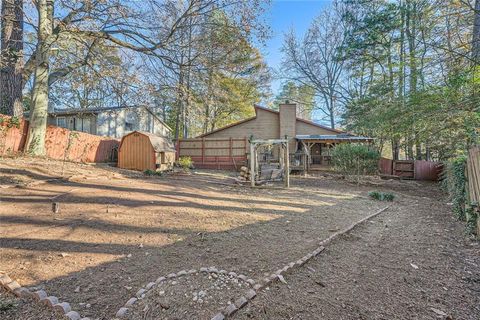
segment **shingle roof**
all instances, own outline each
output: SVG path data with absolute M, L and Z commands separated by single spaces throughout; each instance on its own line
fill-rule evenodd
M 168 138 L 161 136 L 156 135 L 148 132 L 140 131 L 133 131 L 133 132 L 127 135 L 127 136 L 131 134 L 138 133 L 144 135 L 148 137 L 153 148 L 154 148 L 155 152 L 163 152 L 167 151 L 174 152 L 176 151 L 174 145 Z
M 352 134 L 339 134 L 337 135 L 297 135 L 296 138 L 298 140 L 335 140 L 354 141 L 373 141 L 374 139 L 369 137 L 350 135 Z

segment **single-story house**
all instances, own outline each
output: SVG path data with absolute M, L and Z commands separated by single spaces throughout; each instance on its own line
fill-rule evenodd
M 249 138 L 253 136 L 254 139 L 283 139 L 287 136 L 290 141 L 289 145 L 290 161 L 292 168 L 298 167 L 298 169 L 320 169 L 330 166 L 331 156 L 331 149 L 334 145 L 339 143 L 360 142 L 373 142 L 372 138 L 358 136 L 350 134 L 341 130 L 330 128 L 314 122 L 296 117 L 296 104 L 281 104 L 278 111 L 259 106 L 255 106 L 255 116 L 246 119 L 212 131 L 199 136 L 198 138 L 212 139 L 231 138 Z M 267 151 L 270 153 L 262 156 L 273 159 L 278 159 L 278 151 L 272 150 Z
M 137 130 L 147 132 L 159 136 L 170 137 L 171 129 L 151 108 L 144 106 L 130 106 L 128 107 L 96 108 L 80 109 L 56 109 L 48 113 L 48 124 L 54 125 L 72 130 L 84 132 L 96 135 L 120 138 L 129 133 Z

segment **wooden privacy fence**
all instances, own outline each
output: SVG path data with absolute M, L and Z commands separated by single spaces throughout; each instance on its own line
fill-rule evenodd
M 186 156 L 191 158 L 196 168 L 212 169 L 237 170 L 242 166 L 247 165 L 247 156 L 248 140 L 245 138 L 226 138 L 222 139 L 196 138 L 191 138 L 189 139 L 179 139 L 176 144 L 177 153 L 177 159 L 180 157 Z
M 480 203 L 480 147 L 475 147 L 469 150 L 467 162 L 466 171 L 468 183 L 467 187 L 469 196 L 470 203 L 476 203 L 478 207 Z
M 103 137 L 80 132 L 72 131 L 67 129 L 54 126 L 47 126 L 45 145 L 47 157 L 59 160 L 65 160 L 77 162 L 109 162 L 116 161 L 116 158 L 119 142 L 118 140 L 108 137 Z M 22 119 L 14 122 L 9 116 L 0 115 L 0 145 L 0 156 L 13 155 L 24 151 L 25 144 L 28 131 L 28 121 Z
M 383 158 L 379 159 L 379 170 L 381 174 L 388 175 L 396 176 L 404 179 L 425 180 L 436 181 L 438 180 L 443 169 L 443 164 L 439 162 L 428 161 L 422 160 L 394 160 Z

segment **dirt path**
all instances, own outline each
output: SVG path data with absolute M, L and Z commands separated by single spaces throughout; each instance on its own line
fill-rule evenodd
M 140 176 L 126 176 L 115 170 L 68 164 L 65 171 L 74 177 L 67 181 L 56 180 L 29 187 L 3 189 L 0 198 L 1 237 L 0 242 L 0 269 L 24 285 L 42 289 L 72 304 L 72 308 L 85 316 L 109 319 L 139 288 L 161 276 L 178 271 L 211 266 L 243 274 L 254 279 L 261 279 L 293 259 L 299 258 L 316 247 L 318 241 L 381 208 L 383 204 L 368 200 L 365 190 L 354 190 L 349 185 L 338 188 L 333 181 L 320 179 L 300 180 L 289 190 L 272 190 L 225 186 L 222 176 L 208 173 L 195 175 L 150 179 Z M 51 212 L 52 197 L 60 203 L 60 214 L 54 216 Z M 15 162 L 8 164 L 8 171 L 21 175 L 28 164 L 21 163 L 21 170 L 14 171 Z M 49 162 L 51 173 L 58 175 L 59 168 Z
M 336 240 L 321 254 L 297 271 L 285 277 L 288 284 L 277 283 L 261 293 L 247 307 L 236 314 L 235 319 L 437 319 L 480 319 L 480 244 L 463 238 L 463 224 L 454 220 L 448 206 L 434 199 L 411 196 L 404 198 L 395 206 L 370 222 L 356 229 L 351 233 Z
M 34 161 L 0 161 L 0 173 L 8 174 L 7 184 L 29 180 L 19 188 L 11 187 L 0 189 L 0 269 L 25 286 L 42 289 L 70 303 L 73 309 L 94 319 L 109 319 L 142 287 L 161 276 L 174 272 L 212 266 L 259 280 L 316 248 L 319 241 L 384 207 L 384 203 L 371 200 L 367 195 L 369 190 L 392 191 L 398 196 L 386 215 L 376 219 L 363 229 L 356 230 L 351 238 L 340 239 L 317 258 L 318 265 L 287 277 L 289 287 L 279 285 L 259 295 L 255 302 L 236 316 L 270 319 L 314 319 L 323 313 L 326 319 L 370 318 L 381 317 L 385 314 L 402 319 L 402 314 L 413 315 L 420 310 L 431 316 L 431 306 L 455 315 L 448 304 L 442 305 L 444 295 L 469 296 L 468 290 L 456 291 L 457 281 L 462 285 L 464 280 L 451 270 L 469 270 L 470 262 L 479 265 L 478 259 L 454 260 L 451 253 L 463 248 L 461 225 L 454 222 L 436 186 L 411 182 L 380 182 L 367 186 L 359 186 L 327 177 L 293 178 L 291 190 L 252 189 L 224 185 L 228 181 L 223 174 L 205 172 L 148 179 L 141 174 L 109 168 L 48 161 L 43 167 Z M 199 319 L 225 305 L 233 296 L 227 293 L 223 295 L 214 290 L 212 301 L 197 314 L 191 314 L 185 319 Z M 192 288 L 197 291 L 211 286 L 196 286 L 189 282 L 185 288 L 176 288 L 172 293 L 190 296 L 194 293 L 181 290 Z M 168 302 L 171 308 L 167 314 L 185 314 L 186 306 L 176 305 L 174 299 Z M 440 302 L 430 303 L 430 291 L 443 289 Z M 52 200 L 60 203 L 60 214 L 51 213 Z M 473 286 L 478 286 L 478 274 L 470 274 L 469 278 Z M 311 281 L 312 275 L 319 276 L 324 287 Z M 462 298 L 461 311 L 466 304 L 475 301 Z M 62 174 L 69 180 L 50 180 Z M 478 256 L 478 246 L 466 246 L 475 251 Z M 456 261 L 454 269 L 445 261 Z M 400 296 L 392 295 L 397 289 Z M 148 314 L 158 314 L 153 309 Z

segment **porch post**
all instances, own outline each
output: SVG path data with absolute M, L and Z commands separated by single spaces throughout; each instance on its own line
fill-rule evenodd
M 285 151 L 284 149 L 285 155 L 284 163 L 285 165 L 285 187 L 288 188 L 289 188 L 290 184 L 289 167 L 289 143 L 287 138 L 287 142 L 285 144 Z
M 254 187 L 255 185 L 255 147 L 253 142 L 251 139 L 250 144 L 250 171 L 251 187 Z

